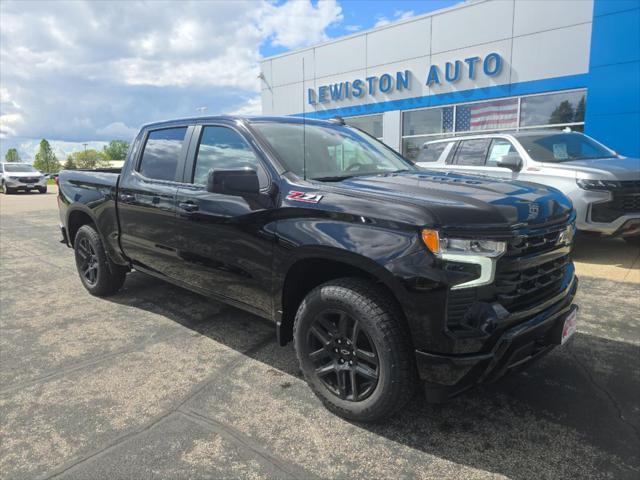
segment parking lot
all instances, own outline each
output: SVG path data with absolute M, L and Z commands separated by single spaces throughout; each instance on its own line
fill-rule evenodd
M 578 333 L 568 346 L 559 348 L 526 371 L 490 386 L 470 391 L 444 405 L 428 405 L 418 396 L 403 413 L 384 424 L 362 425 L 347 422 L 327 412 L 301 379 L 292 347 L 278 347 L 273 326 L 266 321 L 138 273 L 130 274 L 122 292 L 105 300 L 89 296 L 78 280 L 71 251 L 59 242 L 55 187 L 48 193 L 0 197 L 0 382 L 0 413 L 2 432 L 0 447 L 0 478 L 33 478 L 111 479 L 142 478 L 395 478 L 630 478 L 640 478 L 640 250 L 619 241 L 579 236 L 575 257 L 581 281 L 577 301 L 581 306 Z

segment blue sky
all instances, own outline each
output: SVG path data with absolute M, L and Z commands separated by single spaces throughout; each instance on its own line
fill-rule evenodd
M 261 58 L 310 45 L 402 19 L 455 5 L 458 1 L 446 0 L 402 1 L 279 0 L 152 2 L 129 1 L 19 1 L 3 0 L 0 5 L 0 153 L 3 159 L 7 148 L 17 147 L 23 160 L 31 161 L 41 137 L 50 140 L 61 161 L 70 153 L 82 149 L 84 141 L 98 148 L 111 139 L 130 139 L 141 124 L 161 119 L 195 115 L 197 107 L 207 107 L 207 113 L 260 113 L 258 64 Z

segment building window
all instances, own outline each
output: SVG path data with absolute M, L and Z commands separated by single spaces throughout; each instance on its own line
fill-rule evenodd
M 512 129 L 518 127 L 518 98 L 507 99 L 475 103 L 467 105 L 461 105 L 456 107 L 456 115 L 455 130 L 456 132 Z
M 444 107 L 410 111 L 404 112 L 402 116 L 402 149 L 403 155 L 415 162 L 422 146 L 426 141 L 435 139 L 445 134 L 453 131 L 454 117 L 454 107 Z
M 428 141 L 455 135 L 507 131 L 536 128 L 553 128 L 558 129 L 569 128 L 573 131 L 583 131 L 586 106 L 586 89 L 548 94 L 541 94 L 442 107 L 408 111 L 402 112 L 402 155 L 415 162 L 423 144 Z
M 522 97 L 521 103 L 520 126 L 525 127 L 548 125 L 560 125 L 580 123 L 584 123 L 586 104 L 586 91 L 582 91 L 564 92 L 560 93 Z
M 360 129 L 366 132 L 376 138 L 382 141 L 383 135 L 382 118 L 384 117 L 381 115 L 371 115 L 356 117 L 351 117 L 345 118 L 345 123 Z

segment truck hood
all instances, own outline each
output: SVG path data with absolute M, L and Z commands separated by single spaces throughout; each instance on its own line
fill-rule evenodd
M 565 170 L 572 170 L 576 172 L 576 178 L 600 179 L 621 180 L 640 180 L 640 159 L 627 157 L 625 158 L 611 157 L 607 158 L 563 162 L 555 164 L 553 163 L 545 163 L 544 167 L 559 168 Z
M 441 227 L 464 228 L 510 228 L 528 225 L 541 225 L 565 220 L 571 215 L 572 205 L 569 199 L 559 191 L 553 188 L 527 182 L 502 180 L 489 177 L 465 175 L 453 172 L 424 171 L 349 178 L 333 185 L 351 195 L 379 196 L 380 200 L 380 208 L 393 211 L 394 202 L 419 206 L 427 210 L 431 218 Z

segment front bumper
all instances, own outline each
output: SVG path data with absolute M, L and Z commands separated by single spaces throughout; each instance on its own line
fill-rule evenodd
M 528 364 L 547 353 L 557 345 L 558 330 L 569 312 L 577 307 L 572 303 L 577 289 L 577 278 L 574 278 L 571 284 L 559 295 L 560 299 L 556 303 L 523 322 L 505 330 L 493 345 L 489 352 L 474 354 L 435 354 L 416 350 L 415 354 L 419 377 L 426 382 L 428 401 L 442 401 L 477 384 L 493 382 L 508 372 Z
M 9 188 L 16 190 L 23 190 L 38 189 L 43 188 L 47 186 L 47 179 L 39 180 L 36 182 L 32 182 L 26 183 L 16 178 L 5 178 L 5 185 Z M 34 185 L 31 188 L 30 185 Z

